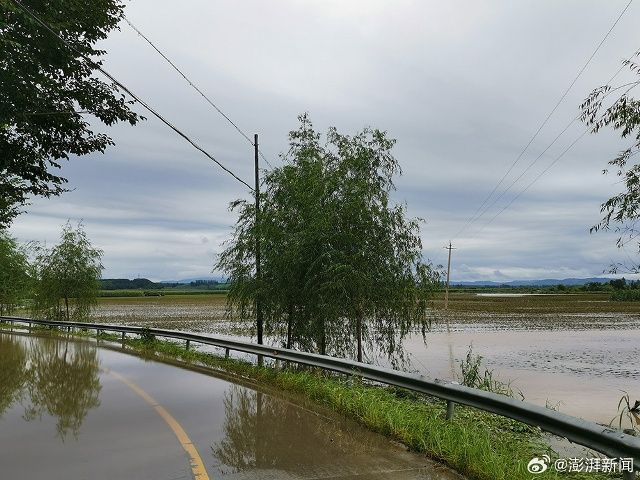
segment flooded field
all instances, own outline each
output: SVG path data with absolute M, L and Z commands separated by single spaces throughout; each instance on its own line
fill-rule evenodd
M 418 335 L 409 338 L 405 345 L 411 360 L 410 368 L 436 378 L 456 380 L 460 362 L 472 344 L 474 353 L 482 356 L 485 366 L 523 395 L 527 401 L 556 408 L 563 412 L 602 423 L 610 423 L 617 412 L 618 401 L 626 391 L 632 402 L 640 397 L 640 304 L 608 301 L 607 294 L 511 296 L 479 296 L 471 294 L 453 294 L 448 313 L 435 308 L 433 328 L 427 335 L 426 346 Z M 220 296 L 103 299 L 93 318 L 108 323 L 123 323 L 251 338 L 250 325 L 240 325 L 225 318 L 225 298 Z

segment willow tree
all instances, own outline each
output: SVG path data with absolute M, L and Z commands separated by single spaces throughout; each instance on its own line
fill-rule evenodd
M 640 218 L 640 163 L 637 155 L 640 151 L 640 99 L 630 95 L 631 91 L 640 85 L 640 78 L 620 86 L 605 85 L 594 89 L 581 106 L 583 121 L 592 128 L 592 134 L 608 127 L 618 131 L 626 145 L 608 163 L 615 171 L 624 189 L 601 204 L 601 211 L 604 215 L 600 222 L 591 228 L 591 232 L 614 229 L 618 234 L 617 245 L 620 249 L 631 242 L 637 243 L 636 253 L 640 255 L 640 243 L 636 241 L 640 234 L 639 222 Z M 624 61 L 623 65 L 640 77 L 640 50 L 630 59 Z M 632 273 L 640 273 L 640 261 L 629 258 L 631 263 L 624 265 L 612 265 L 611 270 L 614 274 L 620 267 Z M 616 100 L 610 101 L 610 95 Z M 602 173 L 609 173 L 607 168 Z
M 419 220 L 406 217 L 406 206 L 393 204 L 389 196 L 394 188 L 393 178 L 401 170 L 391 151 L 395 143 L 385 132 L 368 128 L 354 136 L 341 135 L 335 128 L 330 128 L 323 146 L 307 115 L 301 115 L 299 129 L 290 133 L 290 149 L 283 158 L 285 165 L 268 173 L 264 181 L 260 222 L 256 226 L 253 202 L 240 200 L 231 205 L 239 210 L 239 219 L 233 237 L 220 257 L 217 266 L 226 272 L 231 282 L 228 306 L 245 317 L 252 317 L 257 297 L 262 300 L 267 332 L 286 339 L 286 346 L 340 355 L 352 355 L 362 362 L 365 350 L 377 349 L 393 360 L 401 351 L 401 340 L 416 328 L 424 331 L 429 327 L 428 304 L 437 276 L 430 264 L 422 262 Z M 260 235 L 262 246 L 262 279 L 260 285 L 255 276 L 255 235 Z
M 93 247 L 82 226 L 78 225 L 75 229 L 68 223 L 63 226 L 60 241 L 56 246 L 49 250 L 40 251 L 36 258 L 35 266 L 36 276 L 34 287 L 34 314 L 61 320 L 83 320 L 88 314 L 92 306 L 96 303 L 100 287 L 99 282 L 103 267 L 101 261 L 102 251 Z
M 10 236 L 5 232 L 0 230 L 0 315 L 6 315 L 11 314 L 25 297 L 28 289 L 30 279 L 29 274 L 29 265 L 25 249 L 18 244 L 15 239 Z

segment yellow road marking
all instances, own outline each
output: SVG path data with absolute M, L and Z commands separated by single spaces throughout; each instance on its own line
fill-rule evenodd
M 209 480 L 204 464 L 195 446 L 185 431 L 175 418 L 152 397 L 138 386 L 123 376 L 113 371 L 109 371 L 113 376 L 125 384 L 146 402 L 153 407 L 175 434 L 183 448 L 189 456 L 190 460 L 191 468 L 195 480 Z

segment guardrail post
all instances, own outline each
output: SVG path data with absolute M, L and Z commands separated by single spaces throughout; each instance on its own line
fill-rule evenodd
M 453 401 L 447 400 L 447 404 L 446 417 L 447 420 L 451 420 L 453 417 L 454 411 L 454 407 L 455 403 Z
M 121 337 L 122 342 L 124 342 L 125 338 L 125 333 L 123 330 Z
M 186 350 L 189 350 L 190 346 L 190 341 L 188 338 L 186 341 Z
M 225 359 L 228 359 L 229 357 L 229 352 L 230 354 L 229 348 L 225 348 Z

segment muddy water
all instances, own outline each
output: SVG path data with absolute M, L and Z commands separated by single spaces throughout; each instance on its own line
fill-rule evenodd
M 354 479 L 453 480 L 461 477 L 421 456 L 412 454 L 385 439 L 331 412 L 312 408 L 301 401 L 275 392 L 260 390 L 249 384 L 240 385 L 223 378 L 135 357 L 116 349 L 98 348 L 94 342 L 68 339 L 28 337 L 0 332 L 0 462 L 3 478 L 46 478 L 50 480 L 74 478 L 148 478 L 161 479 L 192 478 L 190 462 L 164 414 L 158 415 L 159 406 L 179 424 L 199 453 L 210 478 L 292 480 L 318 478 Z
M 640 397 L 640 313 L 596 311 L 593 300 L 584 301 L 577 297 L 576 304 L 589 306 L 578 312 L 559 312 L 521 311 L 514 313 L 482 311 L 435 312 L 434 325 L 425 346 L 420 336 L 411 337 L 404 343 L 412 361 L 409 368 L 436 378 L 458 380 L 459 362 L 465 357 L 469 345 L 473 345 L 474 353 L 483 356 L 484 364 L 504 382 L 511 382 L 512 389 L 523 394 L 526 400 L 543 406 L 548 405 L 566 413 L 608 425 L 617 414 L 619 401 L 626 391 L 632 403 Z M 231 335 L 237 338 L 251 339 L 252 325 L 232 323 L 224 315 L 224 303 L 211 305 L 197 304 L 157 304 L 142 301 L 138 304 L 102 305 L 93 314 L 97 321 L 151 326 L 197 332 Z M 609 307 L 610 302 L 597 302 Z
M 426 347 L 419 336 L 411 337 L 406 344 L 406 349 L 410 352 L 413 368 L 436 378 L 459 380 L 460 360 L 465 358 L 469 346 L 473 345 L 473 353 L 483 356 L 483 363 L 502 381 L 511 382 L 511 386 L 518 396 L 520 391 L 527 401 L 544 406 L 552 406 L 562 412 L 606 424 L 610 423 L 618 410 L 618 402 L 625 391 L 630 395 L 632 404 L 635 399 L 640 399 L 640 329 L 622 328 L 601 330 L 592 328 L 576 330 L 523 330 L 507 331 L 496 326 L 487 325 L 482 329 L 468 329 L 458 328 L 453 332 L 439 331 L 428 334 Z M 628 420 L 622 423 L 629 425 Z

